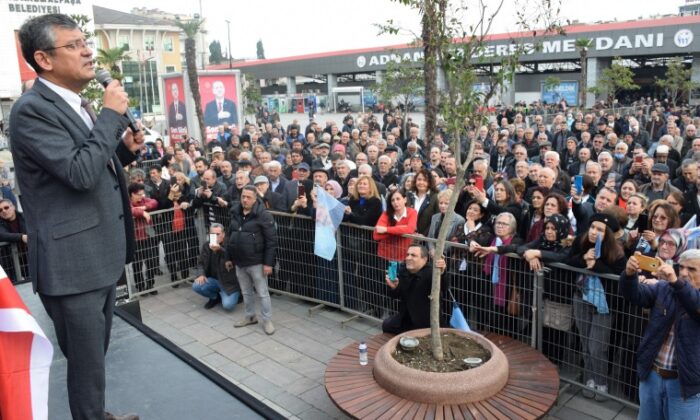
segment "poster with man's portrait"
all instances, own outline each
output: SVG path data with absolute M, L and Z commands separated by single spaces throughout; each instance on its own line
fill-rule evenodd
M 239 126 L 239 107 L 237 78 L 236 74 L 226 73 L 228 74 L 206 75 L 199 75 L 200 92 L 203 110 L 204 122 L 207 129 L 207 139 L 210 140 L 216 138 L 220 125 L 232 129 Z
M 168 126 L 168 130 L 171 143 L 178 143 L 186 140 L 188 134 L 186 105 L 183 77 L 180 75 L 163 79 L 167 108 Z

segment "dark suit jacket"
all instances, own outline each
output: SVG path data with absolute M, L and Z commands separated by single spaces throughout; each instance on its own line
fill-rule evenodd
M 235 103 L 228 99 L 224 99 L 222 109 L 230 114 L 228 118 L 223 119 L 219 119 L 216 100 L 212 100 L 206 104 L 204 116 L 204 122 L 207 127 L 217 127 L 227 122 L 228 123 L 234 125 L 238 125 L 238 121 L 237 108 Z
M 182 116 L 182 120 L 176 120 L 176 115 L 174 103 L 170 104 L 168 108 L 168 119 L 170 128 L 181 127 L 187 127 L 187 118 L 185 105 L 182 101 L 178 101 L 178 111 Z
M 28 228 L 28 265 L 34 288 L 43 294 L 57 296 L 80 293 L 107 287 L 116 283 L 123 272 L 125 263 L 129 262 L 134 248 L 134 228 L 122 168 L 136 158 L 120 140 L 129 120 L 109 109 L 103 107 L 91 132 L 82 119 L 63 99 L 38 79 L 33 88 L 22 96 L 14 105 L 11 117 L 11 139 L 17 177 L 23 196 L 23 206 Z M 114 162 L 116 171 L 111 168 L 110 161 Z

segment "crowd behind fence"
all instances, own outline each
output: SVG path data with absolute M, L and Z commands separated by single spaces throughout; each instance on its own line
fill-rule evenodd
M 505 276 L 505 294 L 495 294 L 490 272 L 484 270 L 484 260 L 471 255 L 464 244 L 449 243 L 445 256 L 447 260 L 446 282 L 473 330 L 506 335 L 537 348 L 559 367 L 562 380 L 582 387 L 589 372 L 584 372 L 584 366 L 594 369 L 607 380 L 609 396 L 634 407 L 638 404 L 638 381 L 635 368 L 637 348 L 647 320 L 647 313 L 625 301 L 617 292 L 617 276 L 600 275 L 609 293 L 611 320 L 610 328 L 597 334 L 599 341 L 582 340 L 581 325 L 577 325 L 573 304 L 576 276 L 590 272 L 558 263 L 550 264 L 540 272 L 531 271 L 527 263 L 515 254 L 509 254 Z M 372 228 L 343 223 L 336 233 L 337 251 L 332 262 L 314 255 L 314 221 L 306 216 L 273 212 L 279 241 L 276 265 L 269 279 L 270 289 L 275 292 L 341 309 L 351 315 L 380 320 L 397 312 L 398 302 L 388 297 L 384 277 L 388 264 L 377 255 L 377 244 L 372 237 Z M 173 209 L 152 212 L 153 230 L 137 246 L 136 260 L 126 267 L 128 298 L 146 295 L 159 289 L 182 285 L 193 279 L 200 247 L 207 239 L 206 231 L 213 220 L 228 227 L 229 208 L 207 207 L 185 211 L 185 224 L 172 224 L 175 219 Z M 18 282 L 27 281 L 25 250 L 14 243 L 0 247 L 0 262 L 13 280 Z M 447 326 L 452 306 L 448 291 L 443 289 L 441 299 L 441 323 Z M 426 244 L 434 239 L 411 235 L 415 242 Z M 582 346 L 600 349 L 592 361 L 590 351 L 584 351 Z

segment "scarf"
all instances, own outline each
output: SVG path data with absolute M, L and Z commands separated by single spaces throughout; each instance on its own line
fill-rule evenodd
M 552 251 L 561 249 L 562 245 L 561 241 L 569 234 L 570 224 L 568 218 L 560 214 L 555 214 L 544 219 L 544 227 L 541 237 L 539 249 Z M 554 225 L 556 232 L 556 238 L 553 242 L 546 239 L 545 232 L 547 224 L 551 224 Z
M 603 287 L 602 282 L 598 276 L 591 276 L 581 275 L 578 282 L 581 290 L 583 302 L 584 301 L 596 307 L 597 312 L 600 314 L 609 314 L 609 309 L 605 294 L 605 291 Z
M 507 277 L 508 257 L 503 257 L 496 253 L 492 253 L 487 256 L 484 266 L 484 273 L 491 274 L 491 278 L 493 286 L 493 298 L 496 305 L 501 307 L 505 306 L 506 298 L 506 287 Z M 504 240 L 497 237 L 492 240 L 491 246 L 495 246 L 510 245 L 514 237 L 512 236 Z

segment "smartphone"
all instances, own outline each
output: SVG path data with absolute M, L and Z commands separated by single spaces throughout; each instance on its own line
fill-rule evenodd
M 616 180 L 616 174 L 611 172 L 610 174 L 609 172 L 608 179 L 606 180 L 611 181 L 615 182 Z
M 304 195 L 305 195 L 305 187 L 302 183 L 298 184 L 298 195 L 296 196 L 300 197 Z
M 388 265 L 387 271 L 387 275 L 392 282 L 396 281 L 397 280 L 398 268 L 398 262 L 394 261 L 390 261 Z
M 207 189 L 208 187 L 207 182 L 203 180 L 202 181 L 201 179 L 200 184 L 203 189 Z
M 634 156 L 634 162 L 637 163 L 642 163 L 643 161 L 643 156 L 641 154 Z
M 574 178 L 574 183 L 577 194 L 577 195 L 581 195 L 583 191 L 583 179 L 582 175 L 576 175 Z
M 218 245 L 217 234 L 211 234 L 210 232 L 209 237 L 209 244 L 212 245 Z
M 646 214 L 640 214 L 638 217 L 636 224 L 636 227 L 640 233 L 648 228 L 648 215 Z
M 475 186 L 479 191 L 484 192 L 484 179 L 479 175 L 475 174 L 471 176 L 473 177 L 471 178 L 475 180 Z
M 642 255 L 639 255 L 636 257 L 638 261 L 640 269 L 653 273 L 656 272 L 660 265 L 661 264 L 659 260 L 655 258 Z

